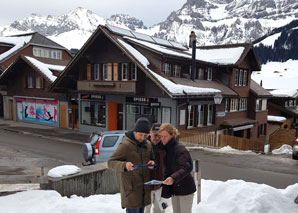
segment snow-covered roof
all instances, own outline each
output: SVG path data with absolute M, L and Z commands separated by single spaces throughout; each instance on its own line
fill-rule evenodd
M 268 115 L 267 117 L 267 121 L 275 122 L 279 122 L 283 123 L 286 119 L 286 118 L 282 116 L 278 116 Z
M 65 67 L 66 66 L 62 66 L 56 65 L 46 64 L 37 60 L 37 59 L 27 56 L 24 57 L 37 68 L 52 82 L 54 82 L 55 81 L 57 77 L 54 75 L 53 74 L 51 70 L 53 70 L 62 71 Z
M 212 63 L 216 64 L 225 65 L 236 64 L 236 63 L 240 58 L 245 49 L 245 48 L 241 46 L 242 47 L 230 47 L 224 48 L 202 49 L 196 49 L 196 60 Z M 125 39 L 132 41 L 146 47 L 161 53 L 173 56 L 186 58 L 191 60 L 192 56 L 192 49 L 186 50 L 188 51 L 181 51 L 171 48 L 149 42 L 136 39 L 124 36 Z
M 21 48 L 25 45 L 31 40 L 32 36 L 30 36 L 32 35 L 28 36 L 10 37 L 0 37 L 0 43 L 4 43 L 8 44 L 13 45 L 13 47 L 7 51 L 1 54 L 0 55 L 0 61 L 4 59 Z
M 245 49 L 244 47 L 231 47 L 227 48 L 209 49 L 196 49 L 196 59 L 199 60 L 212 63 L 223 65 L 236 64 L 236 63 L 240 58 Z M 189 50 L 190 54 L 192 50 Z
M 297 89 L 279 89 L 275 90 L 269 92 L 275 97 L 287 97 L 296 98 L 298 95 Z
M 189 86 L 185 85 L 177 84 L 159 75 L 148 68 L 149 62 L 146 57 L 137 50 L 130 45 L 124 41 L 120 39 L 118 39 L 118 40 L 123 47 L 132 55 L 133 55 L 135 59 L 139 61 L 150 74 L 168 91 L 173 95 L 177 96 L 184 95 L 196 95 L 211 94 L 220 93 L 221 91 L 217 89 L 208 88 L 204 88 Z

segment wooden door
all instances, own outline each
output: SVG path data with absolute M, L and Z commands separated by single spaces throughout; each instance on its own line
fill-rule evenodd
M 66 106 L 65 104 L 61 104 L 60 107 L 60 127 L 62 128 L 66 128 L 67 124 L 66 126 Z

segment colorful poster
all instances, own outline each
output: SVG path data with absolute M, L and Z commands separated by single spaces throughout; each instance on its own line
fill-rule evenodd
M 17 102 L 17 119 L 27 121 L 40 123 L 57 126 L 57 118 L 58 102 L 57 100 L 53 101 L 49 100 L 27 99 L 14 98 Z

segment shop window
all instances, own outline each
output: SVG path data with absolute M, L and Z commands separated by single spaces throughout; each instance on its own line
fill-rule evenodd
M 81 104 L 82 119 L 81 120 L 82 124 L 96 126 L 105 128 L 106 126 L 106 109 L 105 102 L 86 101 L 82 101 Z
M 136 64 L 132 64 L 131 75 L 131 80 L 137 80 L 137 65 Z
M 138 105 L 130 105 L 130 114 L 140 114 L 140 106 Z
M 142 114 L 146 116 L 147 115 L 151 115 L 152 113 L 152 108 L 151 108 L 148 106 L 143 106 L 142 109 Z
M 203 68 L 199 68 L 198 71 L 198 79 L 200 80 L 204 80 L 204 69 Z
M 162 107 L 162 123 L 171 123 L 171 108 L 169 107 Z

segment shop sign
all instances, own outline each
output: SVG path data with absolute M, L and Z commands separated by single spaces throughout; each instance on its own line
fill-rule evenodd
M 85 99 L 100 100 L 105 100 L 105 96 L 104 95 L 90 94 L 81 94 L 81 99 Z
M 156 106 L 158 103 L 160 107 L 160 103 L 159 103 L 157 98 L 153 98 L 139 97 L 126 97 L 126 102 L 138 104 L 143 104 L 151 106 L 151 104 L 153 104 L 152 107 L 158 107 Z
M 149 106 L 154 108 L 158 108 L 162 105 L 161 104 L 160 102 L 151 102 L 150 101 Z

